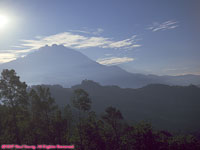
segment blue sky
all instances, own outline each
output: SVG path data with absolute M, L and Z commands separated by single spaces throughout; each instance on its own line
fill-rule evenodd
M 116 0 L 41 0 L 0 0 L 0 16 L 7 16 L 8 20 L 6 26 L 0 28 L 0 63 L 6 62 L 25 55 L 47 44 L 61 44 L 79 51 L 83 53 L 92 59 L 102 64 L 109 65 L 118 65 L 128 71 L 148 74 L 169 75 L 192 74 L 200 74 L 200 8 L 200 1 L 198 0 Z

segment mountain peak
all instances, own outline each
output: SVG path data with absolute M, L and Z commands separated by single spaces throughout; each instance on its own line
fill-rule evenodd
M 50 46 L 49 45 L 45 45 L 45 46 L 40 48 L 36 51 L 34 52 L 42 51 L 46 51 L 44 50 L 49 51 L 59 51 L 57 50 L 62 51 L 60 50 L 65 51 L 73 51 L 77 52 L 77 51 L 67 47 L 63 46 L 65 45 L 60 45 L 54 44 Z
M 50 47 L 54 48 L 61 47 L 66 47 L 62 44 L 58 45 L 59 44 L 51 44 L 53 45 L 48 46 L 50 45 L 46 45 L 43 47 L 41 48 L 52 48 Z
M 15 60 L 11 62 L 0 65 L 0 70 L 5 69 L 14 69 L 24 82 L 25 80 L 29 85 L 38 84 L 60 84 L 65 87 L 69 87 L 80 83 L 83 79 L 88 79 L 87 84 L 90 83 L 91 87 L 99 85 L 91 82 L 90 79 L 103 85 L 116 85 L 125 88 L 137 88 L 142 87 L 148 84 L 153 84 L 157 83 L 175 85 L 200 84 L 200 77 L 192 78 L 187 76 L 179 77 L 170 77 L 148 76 L 140 74 L 133 74 L 126 71 L 117 66 L 105 66 L 97 63 L 86 56 L 80 52 L 76 50 L 60 45 L 54 44 L 50 46 L 47 45 L 41 48 L 34 52 L 29 54 L 25 57 Z M 85 85 L 86 80 L 81 84 Z
M 94 89 L 102 86 L 98 83 L 91 80 L 88 80 L 86 79 L 82 81 L 81 84 L 73 86 L 70 88 L 75 89 L 79 88 L 86 89 Z

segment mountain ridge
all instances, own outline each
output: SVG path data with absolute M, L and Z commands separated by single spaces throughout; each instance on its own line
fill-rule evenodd
M 160 84 L 154 84 L 148 85 L 144 87 L 136 89 L 126 88 L 121 88 L 117 86 L 103 86 L 96 82 L 89 80 L 83 80 L 80 84 L 72 86 L 71 88 L 64 88 L 59 85 L 42 85 L 49 88 L 52 94 L 55 99 L 57 104 L 62 107 L 67 104 L 70 104 L 70 100 L 72 96 L 75 89 L 84 89 L 89 95 L 92 101 L 92 110 L 100 114 L 104 111 L 106 107 L 111 106 L 118 108 L 122 113 L 126 120 L 134 123 L 143 120 L 147 121 L 152 123 L 154 127 L 167 130 L 174 131 L 178 131 L 191 132 L 200 130 L 200 120 L 199 122 L 200 112 L 199 108 L 200 106 L 200 88 L 196 86 L 192 85 L 188 86 L 172 86 Z
M 13 61 L 6 63 L 0 65 L 0 70 L 5 69 L 15 69 L 17 73 L 23 81 L 26 81 L 29 85 L 44 84 L 59 84 L 65 87 L 69 87 L 79 83 L 85 79 L 93 80 L 102 84 L 103 85 L 117 85 L 124 88 L 139 88 L 151 84 L 158 83 L 172 85 L 186 85 L 193 84 L 197 85 L 200 84 L 200 76 L 193 75 L 193 77 L 185 75 L 186 76 L 165 76 L 149 75 L 145 75 L 138 73 L 132 73 L 128 72 L 117 66 L 108 66 L 102 65 L 92 60 L 80 52 L 69 48 L 67 48 L 62 45 L 55 45 L 50 46 L 45 46 L 34 52 L 29 54 L 23 58 L 19 58 Z

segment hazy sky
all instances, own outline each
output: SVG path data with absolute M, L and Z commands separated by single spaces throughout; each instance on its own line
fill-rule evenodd
M 200 1 L 198 0 L 97 0 L 8 0 L 0 0 L 0 63 L 6 62 L 26 54 L 45 45 L 61 44 L 79 51 L 83 53 L 99 63 L 107 65 L 118 65 L 131 72 L 135 72 L 157 74 L 161 75 L 165 74 L 169 75 L 188 74 L 200 74 Z

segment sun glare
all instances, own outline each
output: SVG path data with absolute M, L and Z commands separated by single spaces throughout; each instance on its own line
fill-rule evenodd
M 0 15 L 0 29 L 3 28 L 5 28 L 9 21 L 8 17 L 4 15 Z

